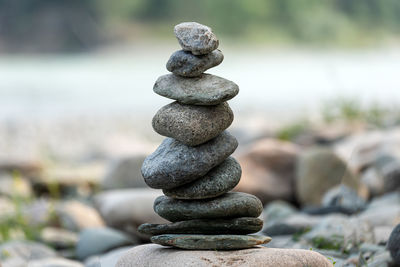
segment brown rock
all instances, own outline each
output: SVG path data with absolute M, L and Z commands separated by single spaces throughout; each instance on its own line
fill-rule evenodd
M 283 199 L 289 201 L 293 201 L 294 191 L 295 167 L 298 151 L 298 147 L 291 143 L 268 138 L 259 141 L 250 146 L 248 150 L 238 157 L 240 163 L 242 168 L 242 177 L 238 185 L 234 190 L 245 192 L 256 195 L 263 203 L 278 199 Z
M 115 267 L 130 267 L 141 266 L 156 267 L 161 266 L 188 267 L 193 266 L 200 267 L 219 266 L 256 267 L 260 266 L 271 267 L 296 267 L 300 266 L 317 267 L 332 267 L 333 265 L 325 257 L 318 253 L 310 250 L 290 249 L 280 249 L 261 247 L 243 250 L 223 251 L 197 251 L 199 250 L 188 251 L 170 248 L 165 248 L 159 245 L 152 244 L 148 244 L 135 247 L 125 253 L 119 260 Z

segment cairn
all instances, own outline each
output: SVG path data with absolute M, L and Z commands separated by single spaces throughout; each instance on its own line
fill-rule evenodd
M 203 72 L 220 64 L 225 56 L 218 49 L 219 41 L 209 27 L 193 22 L 186 22 L 175 26 L 174 32 L 182 49 L 172 54 L 165 67 L 172 73 L 159 77 L 154 86 L 153 92 L 176 101 L 161 108 L 152 119 L 152 126 L 156 132 L 167 137 L 155 151 L 147 157 L 142 166 L 142 173 L 147 185 L 153 188 L 162 189 L 165 196 L 160 196 L 155 200 L 154 209 L 157 214 L 171 222 L 167 224 L 144 224 L 139 227 L 140 232 L 152 236 L 151 241 L 158 244 L 186 249 L 211 249 L 223 250 L 248 248 L 269 242 L 272 238 L 258 235 L 247 235 L 261 231 L 263 223 L 258 217 L 261 213 L 263 206 L 259 199 L 252 195 L 238 192 L 230 192 L 239 182 L 241 175 L 241 166 L 231 155 L 238 146 L 237 140 L 225 130 L 231 125 L 234 115 L 227 102 L 238 94 L 239 88 L 234 82 Z

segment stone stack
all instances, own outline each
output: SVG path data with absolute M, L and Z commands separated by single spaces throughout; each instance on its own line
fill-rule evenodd
M 193 22 L 176 25 L 174 31 L 182 49 L 172 54 L 167 64 L 167 69 L 173 73 L 159 77 L 152 89 L 158 94 L 176 101 L 161 108 L 154 117 L 152 123 L 154 130 L 159 134 L 167 137 L 153 154 L 147 157 L 142 166 L 142 173 L 147 185 L 153 188 L 162 189 L 165 196 L 161 196 L 156 199 L 154 205 L 155 212 L 172 223 L 166 224 L 143 224 L 138 228 L 141 233 L 152 235 L 151 241 L 158 244 L 186 249 L 242 249 L 269 242 L 269 237 L 253 235 L 247 235 L 261 230 L 263 222 L 258 217 L 262 211 L 262 203 L 255 196 L 238 192 L 230 192 L 239 182 L 241 175 L 241 166 L 231 155 L 238 146 L 237 140 L 225 130 L 231 125 L 234 115 L 227 102 L 238 94 L 239 88 L 235 83 L 220 77 L 203 73 L 208 69 L 219 65 L 223 60 L 223 53 L 218 49 L 219 41 L 209 27 Z

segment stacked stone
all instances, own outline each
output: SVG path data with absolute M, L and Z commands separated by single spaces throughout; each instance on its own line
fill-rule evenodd
M 162 76 L 156 81 L 153 90 L 158 94 L 176 101 L 161 108 L 154 117 L 152 123 L 154 130 L 159 134 L 167 137 L 153 154 L 147 157 L 142 166 L 142 174 L 148 186 L 163 190 L 164 195 L 155 199 L 154 210 L 158 214 L 172 223 L 166 224 L 143 224 L 138 228 L 141 233 L 152 235 L 151 241 L 158 244 L 186 249 L 242 249 L 269 242 L 271 238 L 257 235 L 247 235 L 261 230 L 263 222 L 258 217 L 262 211 L 262 204 L 259 199 L 252 195 L 236 192 L 230 192 L 239 182 L 241 175 L 240 165 L 231 155 L 238 146 L 237 140 L 225 130 L 231 125 L 234 115 L 227 102 L 238 94 L 239 88 L 235 83 L 220 77 L 203 73 L 208 69 L 219 65 L 223 60 L 223 53 L 218 49 L 219 41 L 209 27 L 193 22 L 187 22 L 175 26 L 174 31 L 182 49 L 172 54 L 167 64 L 167 69 L 173 73 Z

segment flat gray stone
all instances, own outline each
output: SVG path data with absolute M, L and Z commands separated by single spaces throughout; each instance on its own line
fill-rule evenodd
M 246 234 L 255 233 L 261 230 L 263 225 L 263 221 L 259 218 L 243 217 L 242 218 L 224 219 L 203 219 L 182 221 L 168 224 L 148 224 L 150 223 L 142 224 L 138 229 L 140 233 L 151 235 L 174 234 Z
M 195 55 L 200 55 L 209 53 L 214 50 L 218 48 L 219 42 L 215 35 L 210 27 L 194 22 L 184 22 L 179 24 L 174 27 L 174 32 L 177 39 L 183 50 L 187 51 L 191 51 Z
M 239 91 L 238 85 L 233 82 L 218 76 L 207 74 L 203 74 L 198 77 L 190 78 L 181 77 L 173 74 L 168 74 L 159 77 L 153 87 L 153 91 L 158 94 L 165 97 L 176 100 L 181 103 L 195 105 L 216 105 L 231 99 L 237 95 Z
M 192 249 L 211 250 L 229 250 L 250 248 L 258 245 L 265 244 L 271 241 L 271 238 L 266 236 L 250 235 L 202 235 L 166 234 L 164 235 L 153 236 L 150 240 L 154 243 L 165 246 L 171 246 L 180 248 L 194 250 Z
M 196 147 L 187 146 L 177 140 L 170 138 L 166 138 L 157 149 L 157 150 L 146 158 L 142 166 L 142 174 L 147 185 L 153 188 L 160 189 L 168 189 L 180 186 L 193 181 L 203 176 L 213 168 L 221 163 L 230 155 L 234 152 L 238 145 L 237 140 L 231 135 L 225 131 L 217 137 L 207 142 Z
M 200 75 L 207 70 L 218 65 L 223 61 L 224 57 L 220 50 L 215 50 L 210 53 L 205 55 L 201 55 L 197 56 L 188 51 L 180 50 L 172 54 L 166 65 L 167 70 L 177 75 L 185 77 L 196 77 Z
M 187 201 L 170 198 L 165 196 L 161 196 L 156 199 L 154 203 L 154 209 L 157 214 L 166 219 L 172 222 L 182 221 L 194 219 L 234 218 L 241 217 L 257 217 L 261 214 L 263 207 L 261 201 L 256 197 L 249 194 L 238 192 L 230 192 L 214 199 L 196 200 Z
M 213 198 L 221 195 L 232 190 L 235 186 L 239 183 L 241 175 L 241 171 L 240 164 L 232 157 L 228 157 L 225 161 L 213 169 L 203 177 L 198 179 L 193 182 L 186 184 L 182 186 L 170 189 L 164 189 L 163 193 L 167 196 L 178 199 L 202 199 Z
M 152 125 L 154 130 L 161 135 L 173 138 L 189 146 L 195 146 L 206 142 L 214 138 L 230 126 L 234 117 L 233 113 L 229 106 L 226 102 L 215 106 L 204 106 L 186 105 L 174 102 L 161 108 L 153 118 Z

